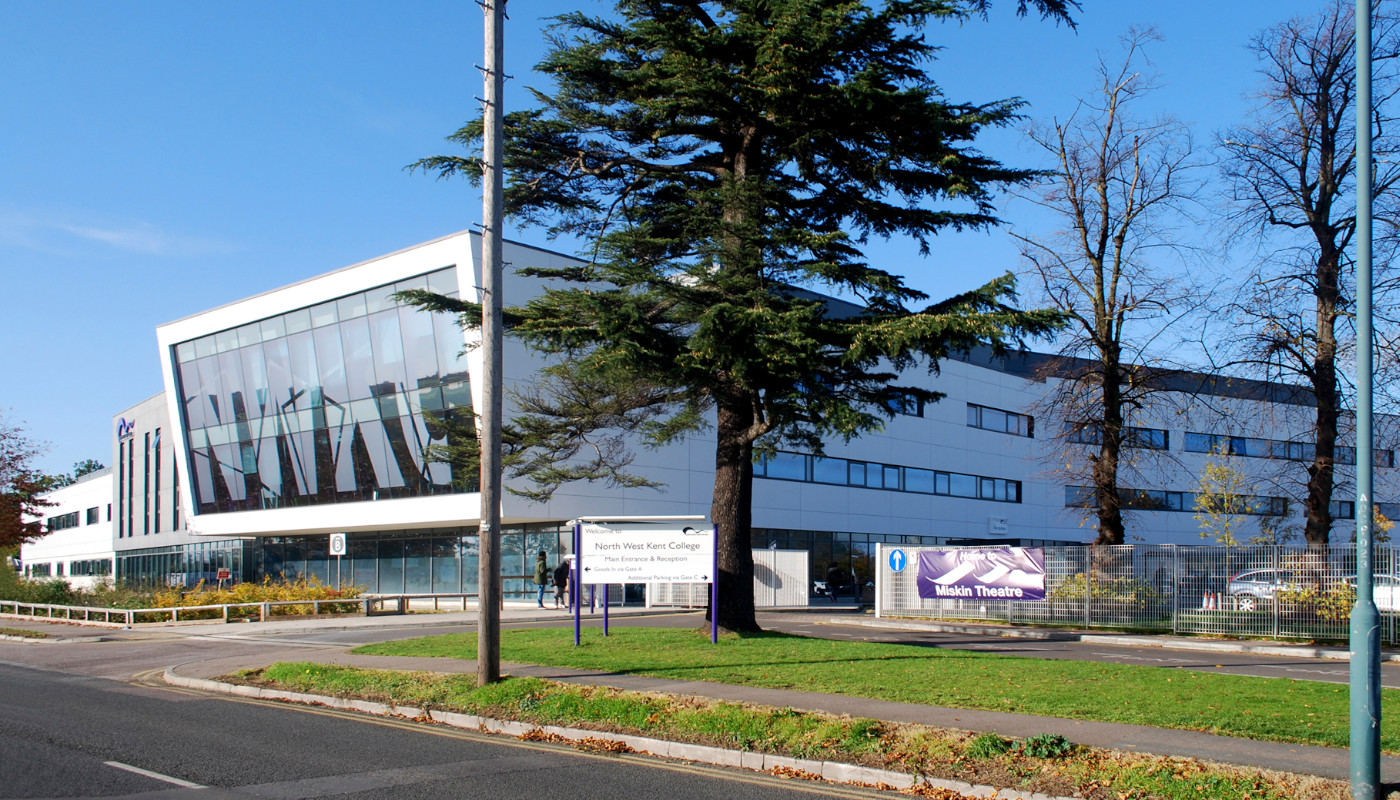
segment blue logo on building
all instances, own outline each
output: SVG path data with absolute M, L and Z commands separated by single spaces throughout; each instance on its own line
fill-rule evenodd
M 123 439 L 131 437 L 134 433 L 135 421 L 128 421 L 124 418 L 120 418 L 117 427 L 117 434 L 119 439 Z

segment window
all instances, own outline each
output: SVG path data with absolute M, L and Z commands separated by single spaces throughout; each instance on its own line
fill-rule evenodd
M 1174 511 L 1192 512 L 1196 510 L 1197 495 L 1193 491 L 1149 490 L 1120 487 L 1118 491 L 1121 507 L 1128 510 Z M 1243 509 L 1237 513 L 1260 516 L 1279 516 L 1287 513 L 1287 500 L 1281 497 L 1259 496 L 1247 496 L 1239 499 Z M 1092 508 L 1096 506 L 1094 487 L 1076 486 L 1065 486 L 1065 507 Z
M 149 535 L 151 531 L 151 481 L 152 475 L 151 466 L 151 433 L 147 431 L 144 436 L 143 471 L 143 535 Z
M 1034 436 L 1033 417 L 1027 415 L 979 405 L 967 403 L 967 425 L 971 427 L 1030 438 Z
M 111 574 L 111 561 L 107 559 L 95 559 L 69 562 L 69 576 L 105 576 Z
M 91 525 L 99 522 L 99 507 L 94 507 L 86 509 L 85 522 L 86 525 Z
M 1008 479 L 915 468 L 838 458 L 812 456 L 781 451 L 758 460 L 754 468 L 755 477 L 826 484 L 854 486 L 894 491 L 962 497 L 1000 502 L 1021 503 L 1021 481 Z
M 179 478 L 178 459 L 172 462 L 172 530 L 180 530 L 180 485 Z
M 894 413 L 909 416 L 924 417 L 924 401 L 907 394 L 903 394 L 895 398 L 890 399 L 886 404 L 887 408 Z
M 47 531 L 52 532 L 77 527 L 79 524 L 79 513 L 75 511 L 69 513 L 48 518 L 47 523 Z
M 161 523 L 161 468 L 162 464 L 161 443 L 161 428 L 156 428 L 154 434 L 154 480 L 152 504 L 153 522 L 153 528 L 156 533 L 160 533 Z
M 1312 461 L 1316 454 L 1315 444 L 1304 442 L 1192 432 L 1186 432 L 1183 448 L 1188 452 L 1223 454 L 1245 457 L 1301 461 Z M 1374 466 L 1390 468 L 1395 466 L 1395 451 L 1388 449 L 1374 449 L 1372 455 Z M 1335 461 L 1340 464 L 1354 464 L 1356 460 L 1356 447 L 1338 445 L 1335 450 Z
M 181 530 L 179 476 L 165 472 L 180 469 L 190 481 L 193 513 L 212 513 L 471 491 L 474 484 L 445 461 L 425 459 L 429 444 L 451 447 L 475 432 L 454 410 L 471 408 L 462 332 L 449 319 L 397 303 L 393 295 L 403 289 L 428 288 L 454 297 L 457 290 L 456 267 L 449 267 L 175 344 L 175 379 L 187 447 L 177 454 L 184 464 L 166 463 L 164 430 L 153 429 L 147 456 L 147 531 Z M 122 472 L 121 535 L 133 535 L 133 511 L 127 507 L 134 473 L 128 460 Z M 126 445 L 126 458 L 134 458 L 134 440 Z
M 1169 450 L 1169 431 L 1161 429 L 1155 429 L 1132 426 L 1123 426 L 1120 446 L 1127 448 L 1133 448 L 1163 450 Z M 1103 441 L 1101 424 L 1096 422 L 1065 422 L 1065 438 L 1072 443 L 1100 445 Z
M 125 467 L 128 451 L 128 441 L 120 441 L 117 467 L 118 485 L 117 497 L 118 505 L 117 513 L 118 517 L 118 538 L 124 538 L 126 534 L 125 517 L 127 471 Z
M 1124 428 L 1123 446 L 1146 449 L 1163 450 L 1169 450 L 1169 434 L 1168 430 L 1144 428 L 1128 426 Z

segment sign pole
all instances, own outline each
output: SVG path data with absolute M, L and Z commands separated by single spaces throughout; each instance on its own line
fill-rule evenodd
M 1356 602 L 1350 618 L 1350 738 L 1351 796 L 1357 800 L 1374 800 L 1382 796 L 1380 761 L 1381 686 L 1380 675 L 1380 615 L 1373 595 L 1374 575 L 1372 416 L 1373 389 L 1372 270 L 1372 113 L 1371 26 L 1372 0 L 1358 0 L 1356 7 L 1356 134 L 1355 138 L 1356 190 L 1356 384 Z
M 608 608 L 609 602 L 609 584 L 603 584 L 603 600 L 602 604 L 603 614 L 603 632 L 605 637 L 610 635 L 609 630 L 609 612 Z
M 574 553 L 573 572 L 569 580 L 565 599 L 572 600 L 574 620 L 574 645 L 579 647 L 581 624 L 578 597 L 578 580 L 582 576 L 581 529 L 581 523 L 575 525 L 573 547 Z
M 718 589 L 719 585 L 718 574 L 718 534 L 717 526 L 712 529 L 713 565 L 711 575 L 711 634 L 712 644 L 717 644 L 718 619 Z

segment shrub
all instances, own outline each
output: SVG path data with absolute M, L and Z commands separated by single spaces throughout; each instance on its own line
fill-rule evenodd
M 1011 748 L 1011 743 L 1006 739 L 994 733 L 984 733 L 975 738 L 967 747 L 965 753 L 968 757 L 978 759 L 987 759 L 994 758 L 1008 752 Z
M 1283 610 L 1315 616 L 1320 619 L 1331 621 L 1342 621 L 1348 619 L 1356 602 L 1356 588 L 1346 583 L 1336 583 L 1324 587 L 1314 584 L 1302 586 L 1294 585 L 1278 591 L 1277 598 Z
M 1111 577 L 1096 573 L 1088 586 L 1090 599 L 1122 607 L 1129 607 L 1141 610 L 1162 600 L 1162 595 L 1146 582 L 1128 577 Z M 1050 588 L 1046 599 L 1051 602 L 1084 604 L 1087 577 L 1083 572 L 1070 575 L 1057 585 Z
M 1074 747 L 1063 735 L 1046 733 L 1030 737 L 1018 743 L 1017 748 L 1018 752 L 1029 757 L 1047 759 L 1065 756 L 1073 751 Z

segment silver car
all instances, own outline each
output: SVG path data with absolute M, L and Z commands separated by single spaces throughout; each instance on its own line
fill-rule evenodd
M 1242 611 L 1252 611 L 1257 609 L 1259 599 L 1272 599 L 1281 591 L 1297 583 L 1296 576 L 1292 570 L 1270 568 L 1243 571 L 1232 577 L 1227 584 L 1227 593 L 1236 598 L 1236 607 Z

